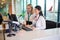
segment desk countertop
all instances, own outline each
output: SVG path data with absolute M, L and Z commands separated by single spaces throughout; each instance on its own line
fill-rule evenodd
M 18 34 L 14 37 L 9 38 L 8 36 L 8 38 L 6 37 L 7 40 L 11 39 L 12 40 L 12 39 L 15 40 L 31 40 L 37 38 L 42 38 L 50 36 L 58 35 L 59 33 L 60 28 L 59 30 L 59 28 L 55 28 L 53 29 L 41 30 L 29 31 L 27 32 L 22 30 L 19 32 L 15 34 Z

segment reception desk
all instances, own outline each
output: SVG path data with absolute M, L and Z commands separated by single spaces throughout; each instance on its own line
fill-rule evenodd
M 17 32 L 15 37 L 6 37 L 6 40 L 60 40 L 59 38 L 60 36 L 59 37 L 59 32 L 60 28 L 55 28 L 53 29 L 41 30 L 30 31 L 26 31 L 20 30 L 22 31 Z

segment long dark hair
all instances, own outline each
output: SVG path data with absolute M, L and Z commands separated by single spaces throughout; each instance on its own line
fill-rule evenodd
M 39 16 L 43 16 L 42 9 L 41 11 L 41 6 L 36 6 L 35 8 L 39 10 L 40 11 Z

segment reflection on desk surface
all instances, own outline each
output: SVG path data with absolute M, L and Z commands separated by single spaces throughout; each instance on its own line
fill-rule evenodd
M 22 31 L 17 32 L 15 37 L 11 37 L 10 39 L 10 37 L 6 37 L 6 40 L 11 40 L 9 39 L 14 40 L 30 40 L 38 38 L 42 38 L 50 36 L 54 36 L 59 34 L 59 29 L 57 28 L 54 29 L 42 30 L 28 31 L 29 32 L 25 31 L 21 30 Z

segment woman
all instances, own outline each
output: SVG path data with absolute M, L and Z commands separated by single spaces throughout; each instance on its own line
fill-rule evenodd
M 26 21 L 32 21 L 31 18 L 32 20 L 33 8 L 31 4 L 28 4 L 27 7 L 27 9 L 24 20 L 25 20 L 24 23 L 26 26 Z
M 34 20 L 33 19 L 34 23 L 33 25 L 35 26 L 31 28 L 33 28 L 33 30 L 36 29 L 42 30 L 46 28 L 46 22 L 44 17 L 43 16 L 42 11 L 40 6 L 36 6 L 35 9 L 35 15 L 36 13 Z
M 22 22 L 23 26 L 22 29 L 29 31 L 30 29 L 29 30 L 31 23 L 32 25 L 32 20 L 33 8 L 31 4 L 28 4 L 26 9 L 27 9 L 24 20 L 23 24 Z
M 27 9 L 25 17 L 25 21 L 26 21 L 30 20 L 31 22 L 31 16 L 33 13 L 33 8 L 31 4 L 28 4 L 27 7 Z

